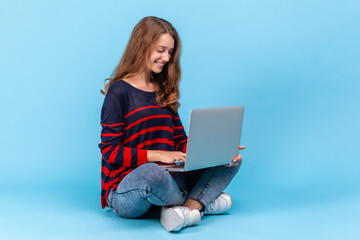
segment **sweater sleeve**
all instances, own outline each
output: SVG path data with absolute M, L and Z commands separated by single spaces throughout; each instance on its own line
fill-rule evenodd
M 178 112 L 174 113 L 173 112 L 173 117 L 174 135 L 174 142 L 175 150 L 177 151 L 181 151 L 185 153 L 186 153 L 187 143 L 188 138 L 186 134 L 178 113 Z
M 135 168 L 147 162 L 147 150 L 141 149 L 130 148 L 123 145 L 124 137 L 124 111 L 122 107 L 124 103 L 124 97 L 118 94 L 112 93 L 109 88 L 109 91 L 106 95 L 104 101 L 101 112 L 101 124 L 102 128 L 101 135 L 101 142 L 99 145 L 100 150 L 101 148 L 102 160 L 108 163 L 114 164 L 125 167 L 130 168 Z

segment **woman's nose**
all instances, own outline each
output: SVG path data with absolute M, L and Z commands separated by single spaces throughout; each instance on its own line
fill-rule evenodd
M 170 58 L 170 54 L 166 53 L 162 56 L 163 61 L 164 61 L 168 62 Z

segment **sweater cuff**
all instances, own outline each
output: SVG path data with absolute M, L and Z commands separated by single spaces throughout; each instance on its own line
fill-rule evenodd
M 142 165 L 143 164 L 147 163 L 147 150 L 143 149 L 138 149 L 138 166 Z

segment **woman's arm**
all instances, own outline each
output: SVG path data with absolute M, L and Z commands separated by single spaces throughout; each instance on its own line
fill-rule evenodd
M 125 100 L 121 92 L 114 92 L 110 85 L 109 90 L 105 97 L 101 112 L 101 124 L 102 128 L 101 135 L 101 142 L 98 147 L 101 149 L 102 159 L 108 163 L 119 165 L 125 167 L 134 168 L 143 164 L 147 163 L 147 150 L 131 148 L 123 146 L 124 136 L 124 131 L 123 106 Z

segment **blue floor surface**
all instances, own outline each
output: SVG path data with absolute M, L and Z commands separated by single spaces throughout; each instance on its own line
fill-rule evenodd
M 16 188 L 2 188 L 0 203 L 0 238 L 5 240 L 20 239 L 167 239 L 171 238 L 202 239 L 277 239 L 360 239 L 360 195 L 347 193 L 334 194 L 318 191 L 296 194 L 290 191 L 253 193 L 249 192 L 245 195 L 233 194 L 234 189 L 228 189 L 229 193 L 233 195 L 234 206 L 228 213 L 216 216 L 205 216 L 199 226 L 184 229 L 179 233 L 168 233 L 162 227 L 158 219 L 159 215 L 156 211 L 140 219 L 122 219 L 109 210 L 101 210 L 99 200 L 98 189 L 70 188 L 61 187 L 43 188 Z

